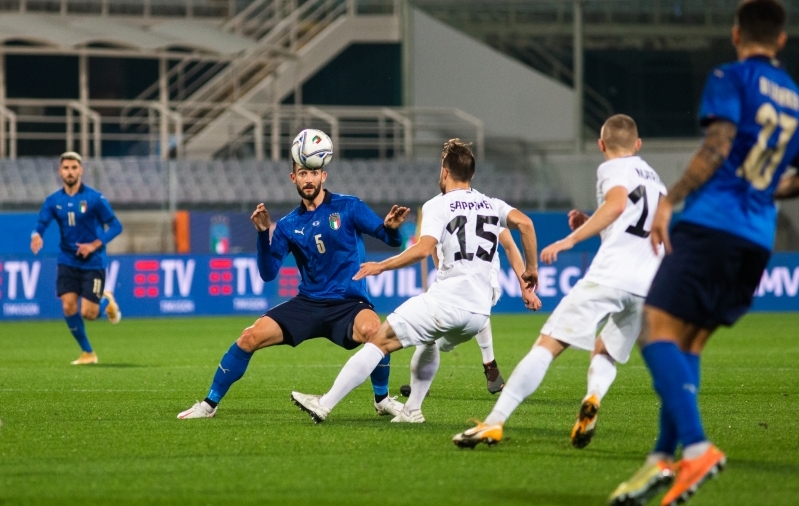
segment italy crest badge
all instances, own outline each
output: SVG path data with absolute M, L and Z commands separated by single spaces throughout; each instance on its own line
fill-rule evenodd
M 338 213 L 332 213 L 329 217 L 329 224 L 331 228 L 331 229 L 336 230 L 340 229 L 341 225 L 341 221 L 340 214 Z

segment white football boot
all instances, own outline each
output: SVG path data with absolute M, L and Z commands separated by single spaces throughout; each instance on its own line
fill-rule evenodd
M 400 414 L 404 406 L 404 404 L 395 400 L 398 398 L 395 396 L 393 397 L 387 397 L 378 403 L 376 402 L 374 403 L 374 407 L 377 413 L 382 416 L 386 416 L 389 415 L 394 417 Z
M 110 323 L 116 325 L 121 321 L 122 315 L 121 311 L 118 304 L 115 299 L 112 293 L 108 291 L 104 291 L 103 296 L 108 299 L 109 302 L 106 308 L 106 314 Z
M 403 410 L 390 421 L 393 423 L 424 423 L 425 419 L 420 409 L 411 411 L 411 413 L 407 413 Z
M 176 418 L 181 419 L 211 418 L 214 418 L 217 408 L 213 408 L 204 401 L 197 401 L 192 407 L 178 414 Z
M 291 400 L 303 411 L 309 414 L 316 424 L 325 421 L 331 410 L 322 406 L 319 402 L 321 396 L 317 395 L 305 394 L 297 392 L 291 392 Z

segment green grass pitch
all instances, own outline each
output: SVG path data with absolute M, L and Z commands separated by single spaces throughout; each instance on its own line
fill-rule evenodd
M 459 451 L 449 439 L 468 426 L 467 419 L 486 416 L 496 399 L 486 392 L 478 347 L 471 342 L 442 357 L 441 367 L 423 408 L 427 424 L 396 426 L 373 412 L 369 382 L 349 395 L 322 425 L 316 425 L 289 401 L 290 390 L 323 394 L 350 354 L 321 339 L 294 349 L 279 347 L 256 353 L 244 378 L 230 390 L 215 419 L 179 421 L 175 415 L 205 395 L 220 357 L 251 319 L 234 318 L 126 320 L 114 328 L 103 321 L 86 325 L 101 362 L 98 366 L 78 367 L 68 365 L 79 353 L 63 322 L 0 323 L 0 504 L 262 504 L 601 505 L 612 488 L 637 469 L 656 437 L 657 401 L 638 353 L 619 371 L 617 380 L 602 405 L 596 438 L 584 451 L 570 448 L 568 436 L 584 391 L 588 354 L 570 350 L 554 363 L 540 390 L 519 408 L 506 425 L 505 440 L 498 447 Z M 731 330 L 721 330 L 711 342 L 704 356 L 700 401 L 707 433 L 729 456 L 728 470 L 702 488 L 691 505 L 796 505 L 799 490 L 799 314 L 751 314 Z M 493 317 L 496 357 L 506 379 L 532 343 L 544 321 L 542 315 Z M 394 393 L 409 380 L 410 349 L 393 357 L 391 388 Z

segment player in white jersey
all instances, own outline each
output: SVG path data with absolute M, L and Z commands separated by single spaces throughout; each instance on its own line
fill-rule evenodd
M 481 350 L 483 368 L 489 393 L 494 394 L 499 393 L 504 386 L 505 381 L 500 372 L 495 357 L 493 347 L 493 336 L 490 318 L 474 338 Z M 533 290 L 525 289 L 525 283 L 521 277 L 524 271 L 524 260 L 508 228 L 500 228 L 499 243 L 503 248 L 510 264 L 519 281 L 522 300 L 527 309 L 535 311 L 541 308 L 542 303 Z M 492 298 L 492 307 L 496 305 L 502 294 L 502 289 L 499 283 L 499 272 L 501 268 L 499 255 L 495 255 L 492 263 L 491 276 Z M 434 258 L 437 269 L 442 255 L 440 243 L 437 247 L 437 254 Z M 449 352 L 452 348 L 444 348 L 445 341 L 439 341 L 439 351 Z
M 590 217 L 576 210 L 569 212 L 570 235 L 542 250 L 541 259 L 548 264 L 556 260 L 559 252 L 571 249 L 574 245 L 599 233 L 602 239 L 600 248 L 587 273 L 560 302 L 541 330 L 541 335 L 527 356 L 518 364 L 492 411 L 483 423 L 454 436 L 453 442 L 460 447 L 472 447 L 481 442 L 495 444 L 501 440 L 504 423 L 518 405 L 538 388 L 551 362 L 569 346 L 592 352 L 588 378 L 588 388 L 571 435 L 572 446 L 584 448 L 593 437 L 600 402 L 616 377 L 616 362 L 625 363 L 642 329 L 644 300 L 663 254 L 655 254 L 648 239 L 654 210 L 666 190 L 655 171 L 636 154 L 641 145 L 635 121 L 627 115 L 613 115 L 602 126 L 599 147 L 607 159 L 597 170 L 597 211 Z M 597 328 L 605 320 L 605 324 L 597 339 Z
M 444 145 L 439 184 L 442 194 L 424 204 L 419 242 L 402 253 L 378 263 L 363 263 L 354 280 L 414 264 L 435 253 L 437 244 L 442 244 L 442 256 L 436 279 L 428 291 L 406 301 L 392 313 L 365 346 L 348 360 L 328 393 L 322 396 L 292 392 L 292 400 L 318 423 L 324 421 L 333 407 L 367 378 L 376 365 L 385 355 L 406 347 L 415 346 L 416 350 L 411 362 L 411 393 L 402 411 L 391 422 L 424 423 L 421 406 L 439 365 L 439 340 L 443 347 L 453 347 L 472 338 L 487 322 L 492 305 L 491 266 L 497 247 L 499 227 L 519 229 L 527 266 L 522 274 L 526 289 L 533 289 L 537 283 L 537 266 L 535 233 L 531 219 L 499 199 L 489 198 L 469 188 L 475 169 L 474 158 L 468 145 L 454 138 Z

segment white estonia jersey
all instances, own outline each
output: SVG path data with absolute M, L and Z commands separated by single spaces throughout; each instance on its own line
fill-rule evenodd
M 487 197 L 473 189 L 451 191 L 430 200 L 423 206 L 420 236 L 430 236 L 436 239 L 441 246 L 439 267 L 435 281 L 427 292 L 439 302 L 477 314 L 490 315 L 493 291 L 491 284 L 491 275 L 493 260 L 496 255 L 500 227 L 507 227 L 507 216 L 513 208 L 501 200 Z
M 492 261 L 491 280 L 491 285 L 494 290 L 500 290 L 499 279 L 499 271 L 501 267 L 500 259 L 499 258 L 499 254 L 495 254 Z M 438 243 L 436 247 L 437 256 L 438 260 L 438 265 L 441 265 L 441 260 L 443 256 L 442 250 L 441 243 Z M 499 236 L 506 228 L 500 227 L 499 231 L 497 235 Z
M 666 195 L 667 191 L 656 172 L 642 159 L 636 155 L 611 160 L 599 165 L 597 172 L 597 205 L 604 203 L 607 192 L 614 187 L 621 186 L 625 187 L 628 193 L 627 205 L 623 213 L 610 225 L 601 232 L 601 245 L 597 254 L 591 264 L 585 278 L 596 283 L 625 291 L 642 297 L 646 296 L 663 256 L 663 247 L 658 256 L 653 252 L 649 236 L 656 209 L 661 195 Z

